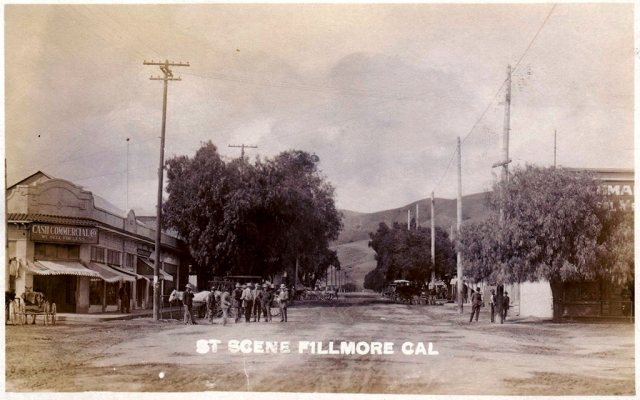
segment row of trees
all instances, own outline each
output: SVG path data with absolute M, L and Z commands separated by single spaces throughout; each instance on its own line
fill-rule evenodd
M 329 243 L 337 238 L 342 228 L 342 214 L 335 208 L 334 189 L 318 171 L 318 157 L 303 151 L 286 151 L 271 159 L 257 159 L 253 164 L 241 159 L 230 161 L 224 160 L 213 143 L 207 142 L 202 145 L 193 158 L 185 156 L 174 157 L 166 162 L 168 183 L 166 189 L 169 195 L 163 206 L 164 224 L 175 231 L 184 239 L 195 262 L 199 267 L 199 279 L 209 279 L 214 275 L 255 275 L 270 277 L 285 270 L 292 277 L 297 259 L 299 263 L 299 278 L 305 283 L 314 285 L 316 280 L 323 279 L 329 266 L 340 267 L 336 252 L 329 249 Z
M 495 182 L 494 190 L 487 195 L 487 203 L 492 215 L 486 221 L 467 224 L 462 227 L 458 245 L 462 253 L 464 274 L 476 281 L 485 280 L 493 284 L 502 284 L 546 279 L 550 284 L 553 298 L 553 321 L 559 321 L 563 313 L 562 301 L 565 282 L 579 280 L 603 280 L 623 285 L 634 280 L 634 241 L 633 210 L 621 203 L 616 204 L 598 180 L 592 174 L 551 167 L 545 168 L 530 165 L 514 169 L 508 181 Z
M 380 223 L 377 231 L 370 234 L 369 246 L 376 251 L 377 267 L 365 276 L 364 287 L 371 290 L 379 291 L 390 282 L 397 279 L 403 279 L 411 281 L 414 286 L 420 287 L 431 278 L 431 273 L 435 270 L 436 277 L 447 281 L 455 274 L 456 258 L 454 247 L 447 232 L 436 226 L 435 231 L 436 261 L 433 265 L 431 251 L 431 229 L 424 227 L 416 227 L 414 221 L 409 230 L 407 224 L 395 223 L 390 227 L 384 223 Z

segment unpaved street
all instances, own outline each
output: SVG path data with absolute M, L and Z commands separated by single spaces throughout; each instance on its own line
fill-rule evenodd
M 201 320 L 198 326 L 186 326 L 177 322 L 154 323 L 149 318 L 78 325 L 36 326 L 6 326 L 6 391 L 257 391 L 488 395 L 635 395 L 634 336 L 633 325 L 626 323 L 572 323 L 554 324 L 516 317 L 504 325 L 488 323 L 488 310 L 483 308 L 480 322 L 468 324 L 469 307 L 461 317 L 451 306 L 411 306 L 394 304 L 376 297 L 354 297 L 335 301 L 297 303 L 289 311 L 289 323 L 281 323 L 276 316 L 273 323 L 241 323 L 223 327 L 218 319 L 212 326 Z M 393 342 L 394 354 L 298 354 L 300 341 L 321 341 L 325 350 L 332 341 L 338 350 L 341 342 Z M 245 340 L 289 342 L 290 352 L 230 353 L 229 340 Z M 406 355 L 400 350 L 404 342 L 419 343 L 432 343 L 432 355 Z M 221 341 L 216 353 L 198 354 L 196 341 L 216 339 Z

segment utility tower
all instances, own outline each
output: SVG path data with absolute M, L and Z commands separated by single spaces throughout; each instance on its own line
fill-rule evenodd
M 247 145 L 243 144 L 239 145 L 233 145 L 229 144 L 229 147 L 234 147 L 241 148 L 241 160 L 244 161 L 244 149 L 247 148 L 256 148 L 259 146 L 251 145 Z
M 159 312 L 159 303 L 160 299 L 159 286 L 159 273 L 161 254 L 162 211 L 163 174 L 164 164 L 165 140 L 166 116 L 168 81 L 181 81 L 180 77 L 174 78 L 171 67 L 190 67 L 189 63 L 176 63 L 167 61 L 163 62 L 152 62 L 143 61 L 143 65 L 157 65 L 163 73 L 164 77 L 159 76 L 155 77 L 151 76 L 150 80 L 160 80 L 164 82 L 163 99 L 163 105 L 161 137 L 160 155 L 158 173 L 158 184 L 157 203 L 156 224 L 155 255 L 154 263 L 153 320 L 157 321 L 161 319 Z

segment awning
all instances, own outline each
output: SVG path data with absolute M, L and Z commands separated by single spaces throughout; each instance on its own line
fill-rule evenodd
M 110 265 L 109 267 L 116 271 L 133 277 L 136 279 L 144 279 L 148 281 L 150 280 L 150 279 L 142 275 L 136 273 L 119 267 L 113 266 Z
M 96 272 L 85 267 L 77 261 L 50 261 L 38 260 L 31 262 L 27 260 L 25 267 L 25 269 L 34 274 L 39 275 L 66 275 L 85 276 L 98 278 L 101 276 Z
M 119 272 L 108 266 L 104 264 L 94 263 L 96 262 L 90 262 L 88 265 L 89 269 L 98 273 L 100 278 L 109 283 L 126 281 L 131 282 L 135 282 L 135 277 Z
M 137 268 L 138 268 L 137 272 L 141 275 L 148 279 L 153 280 L 154 274 L 154 266 L 150 263 L 142 258 L 138 257 Z M 164 271 L 159 268 L 159 280 L 165 280 L 173 282 L 173 276 Z

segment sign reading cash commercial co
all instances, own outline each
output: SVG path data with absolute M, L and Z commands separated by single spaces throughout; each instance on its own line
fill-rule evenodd
M 32 224 L 30 230 L 30 236 L 32 241 L 61 243 L 92 244 L 98 244 L 98 228 L 92 227 L 43 224 Z

